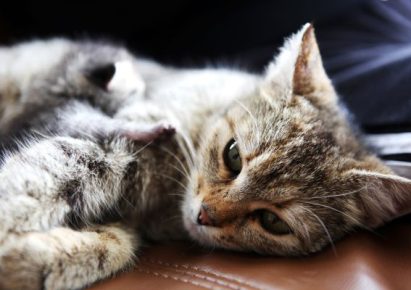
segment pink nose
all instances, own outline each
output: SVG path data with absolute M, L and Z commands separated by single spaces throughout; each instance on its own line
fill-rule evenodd
M 206 206 L 202 205 L 201 206 L 200 211 L 197 219 L 197 223 L 200 225 L 207 226 L 212 226 L 212 221 L 209 216 L 207 212 L 207 210 Z

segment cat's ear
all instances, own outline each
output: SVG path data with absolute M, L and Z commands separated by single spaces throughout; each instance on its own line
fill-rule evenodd
M 93 67 L 93 68 L 86 71 L 85 75 L 90 82 L 98 87 L 102 89 L 107 89 L 107 87 L 110 82 L 113 78 L 116 72 L 116 68 L 114 63 L 109 63 Z
M 367 170 L 363 170 L 354 169 L 347 172 L 353 180 L 359 181 L 362 186 L 360 193 L 361 204 L 367 216 L 367 224 L 371 227 L 376 227 L 401 216 L 411 213 L 411 180 L 394 174 L 381 173 Z
M 97 66 L 95 66 L 87 71 L 86 71 L 85 75 L 88 80 L 96 86 L 102 89 L 110 91 L 118 91 L 124 93 L 128 93 L 132 91 L 140 93 L 145 90 L 145 83 L 132 62 L 127 60 L 122 61 L 118 61 L 113 63 L 104 64 Z
M 284 82 L 291 90 L 293 95 L 297 95 L 304 96 L 313 101 L 323 103 L 335 103 L 336 99 L 336 95 L 331 82 L 325 71 L 316 39 L 313 26 L 310 24 L 305 24 L 301 30 L 287 39 L 279 54 L 274 61 L 269 65 L 266 78 L 270 82 L 275 83 Z

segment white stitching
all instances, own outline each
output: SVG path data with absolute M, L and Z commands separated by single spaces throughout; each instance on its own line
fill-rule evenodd
M 142 258 L 141 260 L 165 266 L 177 268 L 183 268 L 189 270 L 196 271 L 204 273 L 213 275 L 216 277 L 225 279 L 234 282 L 241 284 L 243 286 L 248 286 L 255 289 L 259 290 L 263 290 L 266 288 L 261 288 L 261 286 L 254 283 L 251 283 L 242 279 L 228 275 L 223 274 L 201 268 L 196 266 L 192 266 L 184 264 L 178 264 L 165 262 L 160 260 L 156 260 L 152 259 Z M 228 286 L 226 286 L 232 289 L 234 289 L 232 287 Z
M 163 273 L 161 273 L 154 271 L 146 269 L 136 268 L 137 271 L 142 272 L 147 274 L 151 274 L 158 277 L 162 277 L 166 279 L 171 279 L 188 284 L 190 284 L 212 290 L 220 289 L 222 288 L 217 288 L 210 286 L 206 284 L 200 283 L 182 278 L 170 275 Z
M 154 260 L 150 259 L 151 260 L 143 259 L 149 262 L 168 267 L 171 267 L 176 269 L 176 271 L 180 271 L 188 275 L 209 281 L 235 290 L 243 290 L 248 289 L 237 285 L 236 285 L 232 283 L 228 283 L 221 280 L 218 280 L 214 278 L 199 274 L 200 273 L 193 272 L 189 272 L 179 269 L 183 268 L 187 270 L 193 270 L 186 267 L 182 267 L 182 265 L 172 264 L 158 260 Z
M 212 282 L 219 285 L 224 286 L 231 289 L 236 290 L 246 290 L 250 288 L 245 288 L 241 286 L 236 285 L 232 283 L 228 283 L 221 280 L 220 280 L 207 276 L 193 272 L 183 271 L 185 270 L 180 270 L 176 269 L 176 271 L 187 274 L 187 275 L 208 281 Z
M 156 264 L 170 268 L 169 266 L 170 266 L 180 273 L 185 274 L 189 276 L 194 277 L 208 281 L 234 290 L 246 290 L 250 288 L 245 288 L 232 283 L 228 283 L 208 276 L 202 275 L 198 273 L 190 271 L 184 270 L 179 269 L 178 265 L 166 265 L 166 263 L 162 263 L 161 261 L 157 261 Z

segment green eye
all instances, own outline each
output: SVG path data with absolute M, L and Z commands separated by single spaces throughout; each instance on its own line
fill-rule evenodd
M 223 155 L 224 162 L 227 167 L 233 174 L 237 175 L 241 172 L 242 166 L 241 156 L 240 155 L 236 140 L 232 139 L 227 143 L 224 150 Z
M 262 227 L 267 231 L 273 234 L 278 235 L 284 235 L 292 233 L 291 229 L 290 228 L 285 222 L 278 218 L 278 216 L 271 212 L 266 210 L 262 210 L 258 212 L 258 214 L 259 220 Z

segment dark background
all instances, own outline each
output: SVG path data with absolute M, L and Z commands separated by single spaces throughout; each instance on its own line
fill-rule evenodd
M 348 0 L 340 1 L 318 0 L 234 1 L 190 1 L 186 0 L 168 1 L 107 1 L 70 1 L 8 1 L 0 6 L 0 39 L 3 44 L 10 44 L 23 40 L 56 36 L 66 36 L 77 39 L 86 37 L 107 39 L 124 44 L 135 52 L 168 64 L 187 66 L 197 66 L 213 64 L 234 66 L 260 73 L 276 52 L 284 37 L 298 30 L 306 21 L 314 23 L 326 67 L 344 101 L 349 107 L 365 130 L 369 132 L 402 131 L 411 130 L 411 78 L 411 0 Z

